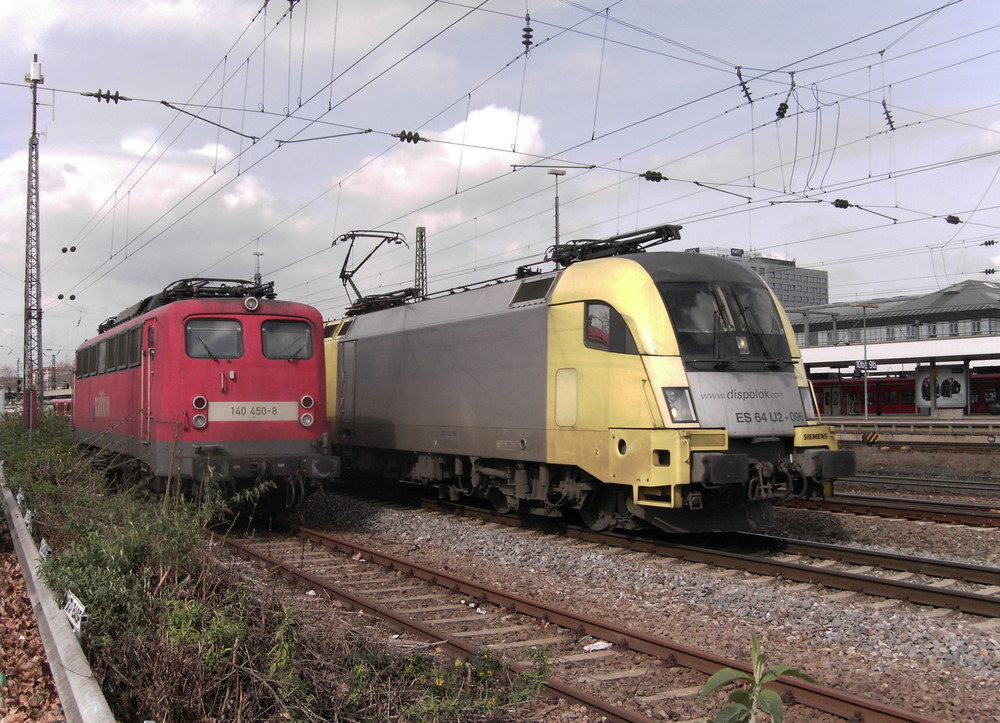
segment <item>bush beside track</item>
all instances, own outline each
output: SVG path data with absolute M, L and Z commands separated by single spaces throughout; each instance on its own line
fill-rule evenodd
M 212 495 L 197 505 L 148 497 L 140 486 L 114 492 L 72 444 L 64 418 L 46 418 L 29 443 L 18 419 L 0 422 L 0 458 L 4 459 L 7 487 L 23 492 L 34 515 L 34 539 L 46 539 L 55 552 L 42 568 L 42 575 L 60 601 L 69 590 L 85 605 L 89 619 L 82 643 L 115 716 L 124 720 L 371 721 L 375 720 L 464 721 L 518 720 L 512 706 L 524 698 L 500 685 L 501 672 L 496 665 L 457 667 L 422 653 L 399 655 L 377 641 L 371 631 L 338 623 L 316 624 L 323 615 L 316 613 L 303 625 L 303 613 L 284 605 L 277 590 L 264 591 L 232 576 L 212 561 L 203 548 L 202 529 L 226 515 L 226 502 Z

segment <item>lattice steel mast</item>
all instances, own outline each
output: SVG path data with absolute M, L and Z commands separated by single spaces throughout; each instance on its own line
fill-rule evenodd
M 40 266 L 39 259 L 39 179 L 37 117 L 37 85 L 44 82 L 36 53 L 29 74 L 25 74 L 25 81 L 31 83 L 32 97 L 32 122 L 28 148 L 26 239 L 25 270 L 24 377 L 23 392 L 25 423 L 30 430 L 37 425 L 37 415 L 41 408 L 43 397 L 43 361 L 42 352 Z
M 426 256 L 426 227 L 417 227 L 416 231 L 415 250 L 415 286 L 417 293 L 417 298 L 424 299 L 427 297 L 428 289 Z

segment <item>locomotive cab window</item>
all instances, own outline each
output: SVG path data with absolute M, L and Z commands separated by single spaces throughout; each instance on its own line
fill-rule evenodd
M 587 347 L 595 349 L 617 353 L 638 354 L 637 346 L 627 324 L 621 314 L 608 304 L 597 302 L 587 302 L 585 306 L 584 342 Z
M 231 359 L 243 357 L 243 336 L 242 327 L 239 321 L 234 319 L 191 319 L 186 324 L 186 348 L 188 356 L 192 358 L 223 359 Z
M 336 339 L 341 338 L 347 335 L 353 323 L 353 319 L 348 319 L 335 322 L 333 322 L 327 325 L 324 330 L 324 339 Z
M 738 361 L 766 361 L 770 363 L 790 363 L 790 351 L 779 313 L 771 296 L 763 286 L 738 283 L 708 282 L 675 282 L 659 284 L 661 294 L 673 326 L 682 355 L 690 361 L 708 361 L 721 365 L 728 365 Z
M 295 320 L 267 320 L 262 323 L 262 347 L 265 358 L 290 360 L 307 359 L 312 358 L 312 328 L 307 322 Z

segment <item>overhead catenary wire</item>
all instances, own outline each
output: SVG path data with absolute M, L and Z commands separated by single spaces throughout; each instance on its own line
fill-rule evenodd
M 151 236 L 151 238 L 141 244 L 137 250 L 144 248 L 161 236 L 167 230 L 175 225 L 181 220 L 188 215 L 194 210 L 202 205 L 219 192 L 221 191 L 221 187 L 206 197 L 196 204 L 194 208 L 190 209 L 179 219 L 174 221 L 167 225 L 166 229 L 164 229 L 157 233 Z M 273 153 L 277 148 L 282 148 L 280 143 L 276 148 L 269 152 L 266 152 L 261 159 L 256 160 L 252 165 L 247 168 L 242 169 L 245 173 L 245 171 L 263 161 L 267 157 Z M 199 184 L 198 184 L 196 188 L 184 196 L 183 201 L 191 197 L 195 190 L 198 190 L 204 186 L 208 179 L 206 180 Z M 289 115 L 282 117 L 270 130 L 269 128 L 268 134 L 269 134 L 291 116 Z M 92 282 L 80 290 L 84 290 L 90 288 L 98 280 L 104 276 L 106 276 L 108 272 L 107 271 Z M 323 90 L 321 89 L 315 93 L 312 97 L 316 97 Z M 151 228 L 151 226 L 147 226 L 145 230 L 139 233 L 140 235 Z M 94 272 L 84 278 L 83 281 L 85 281 L 92 276 Z M 390 37 L 400 30 L 398 29 L 390 34 L 389 38 Z M 412 21 L 412 17 L 411 20 L 404 23 L 404 27 Z M 430 6 L 426 6 L 421 13 L 426 11 Z M 365 85 L 369 84 L 374 81 L 369 81 Z M 225 165 L 229 165 L 233 162 L 231 161 Z M 234 176 L 234 179 L 230 179 L 230 182 L 236 178 Z M 120 265 L 120 262 L 115 266 Z M 242 152 L 241 154 L 238 158 L 242 156 Z M 416 53 L 416 50 L 412 51 Z M 159 217 L 163 218 L 164 216 Z
M 343 186 L 338 185 L 338 188 L 341 188 Z

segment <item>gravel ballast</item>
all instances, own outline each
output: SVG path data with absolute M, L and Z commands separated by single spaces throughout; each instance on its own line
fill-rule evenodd
M 586 543 L 432 512 L 387 507 L 341 495 L 317 495 L 303 507 L 303 522 L 351 537 L 364 544 L 545 601 L 627 624 L 634 628 L 748 663 L 750 634 L 759 633 L 771 664 L 796 665 L 822 683 L 950 721 L 995 720 L 1000 707 L 1000 621 L 768 578 Z M 978 529 L 780 508 L 775 534 L 997 566 L 1000 534 L 996 529 Z

